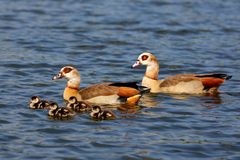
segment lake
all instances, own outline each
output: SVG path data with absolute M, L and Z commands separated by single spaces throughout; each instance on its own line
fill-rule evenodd
M 208 0 L 197 1 L 187 0 L 124 0 L 120 1 L 104 0 L 78 0 L 51 0 L 33 1 L 25 0 L 7 1 L 1 0 L 0 5 L 0 89 L 1 93 L 0 102 L 0 159 L 30 159 L 125 159 L 144 159 L 148 160 L 159 159 L 167 160 L 174 159 L 182 160 L 193 159 L 235 160 L 240 159 L 240 104 L 240 1 Z M 220 88 L 221 94 L 214 96 L 157 94 L 145 94 L 138 106 L 128 106 L 124 105 L 108 106 L 118 116 L 118 120 L 108 121 L 93 121 L 88 114 L 78 114 L 74 119 L 62 121 L 49 119 L 46 110 L 29 110 L 28 105 L 30 97 L 36 95 L 63 104 L 62 93 L 66 83 L 65 80 L 54 81 L 50 80 L 64 65 L 73 65 L 81 72 L 81 88 L 92 84 L 110 81 L 116 82 L 141 81 L 146 67 L 132 70 L 131 66 L 136 60 L 139 54 L 148 50 L 156 55 L 160 63 L 160 71 L 159 78 L 181 73 L 209 73 L 222 72 L 233 76 L 231 80 L 225 82 Z

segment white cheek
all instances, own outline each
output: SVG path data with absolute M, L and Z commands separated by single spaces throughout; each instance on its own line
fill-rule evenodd
M 98 110 L 93 110 L 94 113 L 98 113 Z
M 143 61 L 144 60 L 141 61 L 142 65 L 148 65 L 149 63 L 147 60 Z
M 71 78 L 70 77 L 69 73 L 65 73 L 67 74 L 63 73 L 63 76 L 67 79 Z

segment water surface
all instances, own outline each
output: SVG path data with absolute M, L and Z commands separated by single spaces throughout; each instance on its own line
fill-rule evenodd
M 1 93 L 0 102 L 0 155 L 1 159 L 92 159 L 96 158 L 103 159 L 239 159 L 240 117 L 239 111 L 240 93 L 240 27 L 240 1 L 236 0 L 227 1 L 221 0 L 204 1 L 176 0 L 167 1 L 151 0 L 147 1 L 141 0 L 136 1 L 130 0 L 116 1 L 100 0 L 81 1 L 73 0 L 48 0 L 38 1 L 18 0 L 16 1 L 0 1 L 0 89 Z M 223 72 L 234 76 L 220 88 L 222 93 L 217 96 L 182 96 L 159 94 L 150 94 L 144 96 L 139 106 L 133 107 L 120 106 L 113 111 L 119 116 L 118 120 L 97 122 L 90 119 L 88 115 L 84 114 L 76 116 L 73 120 L 65 121 L 59 121 L 48 119 L 46 111 L 34 111 L 27 108 L 28 99 L 35 94 L 62 104 L 62 92 L 66 82 L 63 80 L 55 82 L 51 81 L 51 77 L 58 72 L 60 68 L 66 65 L 73 65 L 80 70 L 82 78 L 81 88 L 96 83 L 108 81 L 140 81 L 144 73 L 144 67 L 136 70 L 130 68 L 140 53 L 146 51 L 152 51 L 160 61 L 161 68 L 159 78 L 180 73 L 196 73 Z

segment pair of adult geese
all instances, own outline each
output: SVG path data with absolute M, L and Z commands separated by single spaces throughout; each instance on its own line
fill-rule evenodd
M 57 75 L 52 78 L 55 80 L 63 78 L 67 79 L 67 84 L 64 90 L 63 97 L 66 102 L 72 96 L 76 97 L 78 101 L 87 101 L 91 103 L 100 104 L 111 104 L 122 103 L 137 104 L 142 94 L 149 90 L 152 93 L 163 93 L 186 94 L 205 94 L 207 93 L 214 94 L 218 93 L 218 89 L 221 84 L 226 80 L 232 78 L 226 74 L 219 73 L 209 74 L 179 74 L 162 79 L 158 80 L 159 63 L 156 57 L 151 53 L 145 52 L 140 54 L 137 60 L 132 67 L 134 68 L 141 65 L 146 65 L 146 71 L 144 76 L 142 80 L 142 86 L 136 85 L 138 84 L 134 82 L 124 83 L 103 83 L 92 85 L 83 89 L 80 89 L 80 75 L 79 71 L 75 68 L 71 66 L 66 66 L 61 69 Z

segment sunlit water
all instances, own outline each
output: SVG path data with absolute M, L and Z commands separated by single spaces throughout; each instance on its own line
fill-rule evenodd
M 199 1 L 181 0 L 161 0 L 140 0 L 136 1 L 130 0 L 117 1 L 99 0 L 82 1 L 72 0 L 50 0 L 36 1 L 21 0 L 17 1 L 0 1 L 0 89 L 1 93 L 0 102 L 0 159 L 133 159 L 240 159 L 240 110 L 239 106 L 240 96 L 240 1 L 236 0 L 227 1 L 223 0 Z M 113 109 L 119 118 L 113 121 L 94 121 L 86 114 L 77 115 L 74 119 L 67 121 L 57 121 L 47 118 L 47 111 L 40 110 L 36 111 L 28 109 L 29 98 L 33 95 L 38 95 L 44 98 L 62 103 L 62 92 L 66 82 L 62 80 L 55 82 L 51 81 L 51 77 L 57 73 L 62 66 L 73 65 L 80 70 L 82 78 L 81 88 L 96 83 L 108 81 L 140 81 L 144 73 L 144 67 L 133 71 L 130 67 L 135 61 L 139 54 L 144 51 L 151 51 L 158 57 L 161 67 L 159 78 L 179 73 L 196 73 L 223 72 L 234 76 L 220 88 L 222 94 L 216 97 L 198 96 L 182 96 L 159 94 L 150 94 L 144 96 L 140 105 L 135 107 L 117 106 L 119 109 Z

